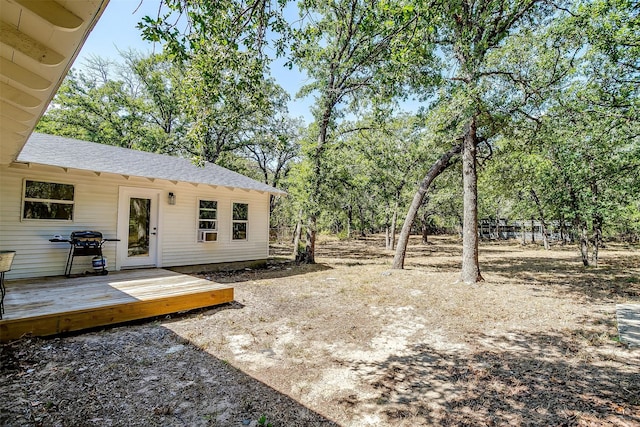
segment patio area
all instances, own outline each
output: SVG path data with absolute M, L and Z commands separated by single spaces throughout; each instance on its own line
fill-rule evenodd
M 233 301 L 235 292 L 231 287 L 195 277 L 163 269 L 140 269 L 115 272 L 104 275 L 90 275 L 79 277 L 54 277 L 6 281 L 7 294 L 4 301 L 5 311 L 0 322 L 0 342 L 5 342 L 28 335 L 45 336 L 97 327 L 217 305 Z

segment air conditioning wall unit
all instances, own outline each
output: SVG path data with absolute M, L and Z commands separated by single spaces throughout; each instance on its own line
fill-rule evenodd
M 199 232 L 198 241 L 201 242 L 216 242 L 217 240 L 217 231 L 201 231 Z

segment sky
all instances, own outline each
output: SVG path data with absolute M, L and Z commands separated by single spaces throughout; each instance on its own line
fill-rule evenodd
M 95 56 L 117 60 L 121 60 L 118 51 L 136 50 L 146 53 L 161 52 L 161 45 L 143 41 L 140 30 L 136 28 L 137 24 L 145 15 L 156 16 L 159 3 L 159 0 L 110 0 L 102 16 L 90 34 L 80 52 L 73 66 L 75 68 L 81 69 L 88 58 Z M 289 112 L 291 116 L 296 118 L 301 117 L 309 124 L 312 120 L 310 109 L 313 101 L 311 97 L 300 100 L 293 99 L 297 91 L 305 82 L 306 77 L 298 71 L 284 68 L 281 61 L 273 64 L 271 68 L 273 76 L 276 80 L 291 96 L 292 100 L 289 104 Z

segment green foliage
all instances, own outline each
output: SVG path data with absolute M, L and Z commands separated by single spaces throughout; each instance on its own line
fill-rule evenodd
M 297 176 L 308 181 L 299 185 L 299 194 L 306 194 L 306 200 L 302 203 L 308 219 L 309 237 L 307 252 L 310 262 L 314 262 L 314 249 L 318 218 L 333 181 L 328 178 L 330 174 L 339 177 L 340 171 L 330 171 L 332 146 L 342 143 L 337 122 L 343 115 L 347 106 L 351 112 L 370 105 L 378 106 L 404 91 L 404 87 L 408 82 L 402 70 L 407 70 L 404 62 L 400 60 L 409 44 L 421 52 L 430 52 L 431 46 L 421 36 L 424 32 L 417 8 L 394 2 L 372 3 L 359 0 L 309 0 L 299 2 L 301 25 L 291 33 L 292 39 L 290 64 L 295 64 L 309 76 L 310 82 L 300 89 L 299 95 L 316 94 L 316 104 L 313 110 L 315 122 L 310 129 L 314 132 L 303 150 L 305 158 Z M 346 209 L 350 225 L 353 214 L 352 201 L 346 200 L 343 204 Z M 358 206 L 362 228 L 364 224 L 362 206 Z
M 390 224 L 394 212 L 404 212 L 417 184 L 437 155 L 460 143 L 472 122 L 476 124 L 480 176 L 478 206 L 481 216 L 521 218 L 542 217 L 570 222 L 576 226 L 637 240 L 640 233 L 640 114 L 640 10 L 632 0 L 598 0 L 560 4 L 536 0 L 468 2 L 364 2 L 360 0 L 300 0 L 300 19 L 285 21 L 286 1 L 254 2 L 235 0 L 209 1 L 165 0 L 157 17 L 145 17 L 140 26 L 145 38 L 164 43 L 164 54 L 146 57 L 130 52 L 124 55 L 124 65 L 95 58 L 81 71 L 72 69 L 37 130 L 93 141 L 213 161 L 289 191 L 289 197 L 272 201 L 274 225 L 294 224 L 302 211 L 306 218 L 313 218 L 318 229 L 348 235 L 355 230 L 379 231 Z M 435 227 L 457 228 L 462 222 L 461 166 L 455 165 L 432 185 L 422 209 L 421 219 Z M 287 117 L 287 95 L 270 77 L 273 55 L 287 53 L 288 65 L 306 72 L 308 84 L 300 88 L 300 94 L 315 96 L 314 122 L 306 126 Z M 396 102 L 409 97 L 424 102 L 419 116 L 399 114 Z
M 526 71 L 528 85 L 522 89 L 516 117 L 497 151 L 497 161 L 486 170 L 483 184 L 489 194 L 500 195 L 514 201 L 512 215 L 523 217 L 543 215 L 551 219 L 571 222 L 576 236 L 583 227 L 594 240 L 601 234 L 637 239 L 637 228 L 633 222 L 637 212 L 640 162 L 639 94 L 638 51 L 627 46 L 637 45 L 640 35 L 633 27 L 638 18 L 638 10 L 625 1 L 597 1 L 578 5 L 572 14 L 556 18 L 553 25 L 530 33 L 529 39 L 509 49 L 517 52 L 526 49 L 541 53 Z M 526 194 L 535 192 L 541 204 L 536 210 L 533 199 Z M 495 206 L 499 202 L 495 199 L 487 204 Z M 511 78 L 518 69 L 513 64 Z
M 278 115 L 265 123 L 263 127 L 254 130 L 251 143 L 244 148 L 243 155 L 248 159 L 256 163 L 262 174 L 261 179 L 265 182 L 277 188 L 289 173 L 292 161 L 298 158 L 300 151 L 300 141 L 305 130 L 303 124 L 299 119 L 295 120 L 283 115 Z
M 49 109 L 36 127 L 37 131 L 112 145 L 154 152 L 171 153 L 181 150 L 178 143 L 184 133 L 183 120 L 176 94 L 179 90 L 180 73 L 160 56 L 143 57 L 133 52 L 123 53 L 124 65 L 95 57 L 81 71 L 71 70 L 59 89 Z
M 640 10 L 637 3 L 632 0 L 596 0 L 588 2 L 581 3 L 577 9 L 576 15 L 570 23 L 580 28 L 595 51 L 608 57 L 611 63 L 619 67 L 624 74 L 638 74 L 638 60 L 640 60 Z
M 359 121 L 343 123 L 340 138 L 325 147 L 322 179 L 319 183 L 320 189 L 318 227 L 319 231 L 348 235 L 357 230 L 361 232 L 378 232 L 391 225 L 394 213 L 402 214 L 406 209 L 413 195 L 415 183 L 422 179 L 427 170 L 439 154 L 438 148 L 446 134 L 446 130 L 430 126 L 434 123 L 423 116 L 412 116 L 404 114 L 395 117 L 389 116 L 380 124 L 374 114 Z M 315 141 L 309 138 L 303 141 L 302 160 L 294 166 L 290 175 L 289 198 L 299 203 L 299 207 L 309 210 L 308 195 L 311 190 L 309 175 L 313 172 L 312 164 L 305 153 L 315 148 Z M 456 191 L 455 187 L 444 185 L 440 189 L 441 203 L 432 208 L 433 219 L 443 224 L 457 226 L 457 220 L 450 220 L 448 215 L 452 212 L 449 206 L 456 199 L 450 195 Z
M 272 30 L 286 35 L 287 26 L 282 14 L 285 2 L 246 2 L 239 0 L 207 1 L 165 0 L 156 17 L 146 16 L 138 26 L 147 40 L 163 42 L 165 55 L 184 70 L 180 103 L 189 124 L 185 137 L 187 150 L 196 161 L 216 162 L 222 153 L 238 151 L 250 145 L 275 117 L 286 114 L 286 103 L 288 96 L 268 75 L 271 58 L 265 53 L 272 47 L 281 52 L 283 42 L 267 36 Z
M 257 421 L 258 425 L 261 426 L 269 427 L 273 427 L 273 425 L 269 422 L 267 422 L 267 419 L 265 415 L 262 415 Z
M 122 53 L 123 64 L 95 57 L 82 71 L 72 70 L 63 83 L 51 107 L 37 126 L 37 131 L 135 149 L 165 153 L 191 158 L 194 162 L 211 161 L 277 187 L 288 172 L 289 163 L 298 155 L 300 124 L 288 118 L 285 104 L 287 94 L 271 80 L 263 80 L 261 89 L 251 88 L 269 99 L 268 104 L 257 105 L 254 99 L 241 91 L 235 81 L 230 81 L 211 95 L 209 84 L 200 84 L 200 70 L 189 64 L 175 64 L 161 55 L 144 56 L 134 52 Z M 219 102 L 213 102 L 211 96 L 218 96 Z

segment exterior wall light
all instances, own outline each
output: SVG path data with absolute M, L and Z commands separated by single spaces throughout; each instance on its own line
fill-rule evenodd
M 176 197 L 174 193 L 173 192 L 169 192 L 168 197 L 168 201 L 169 205 L 175 205 L 176 203 Z

